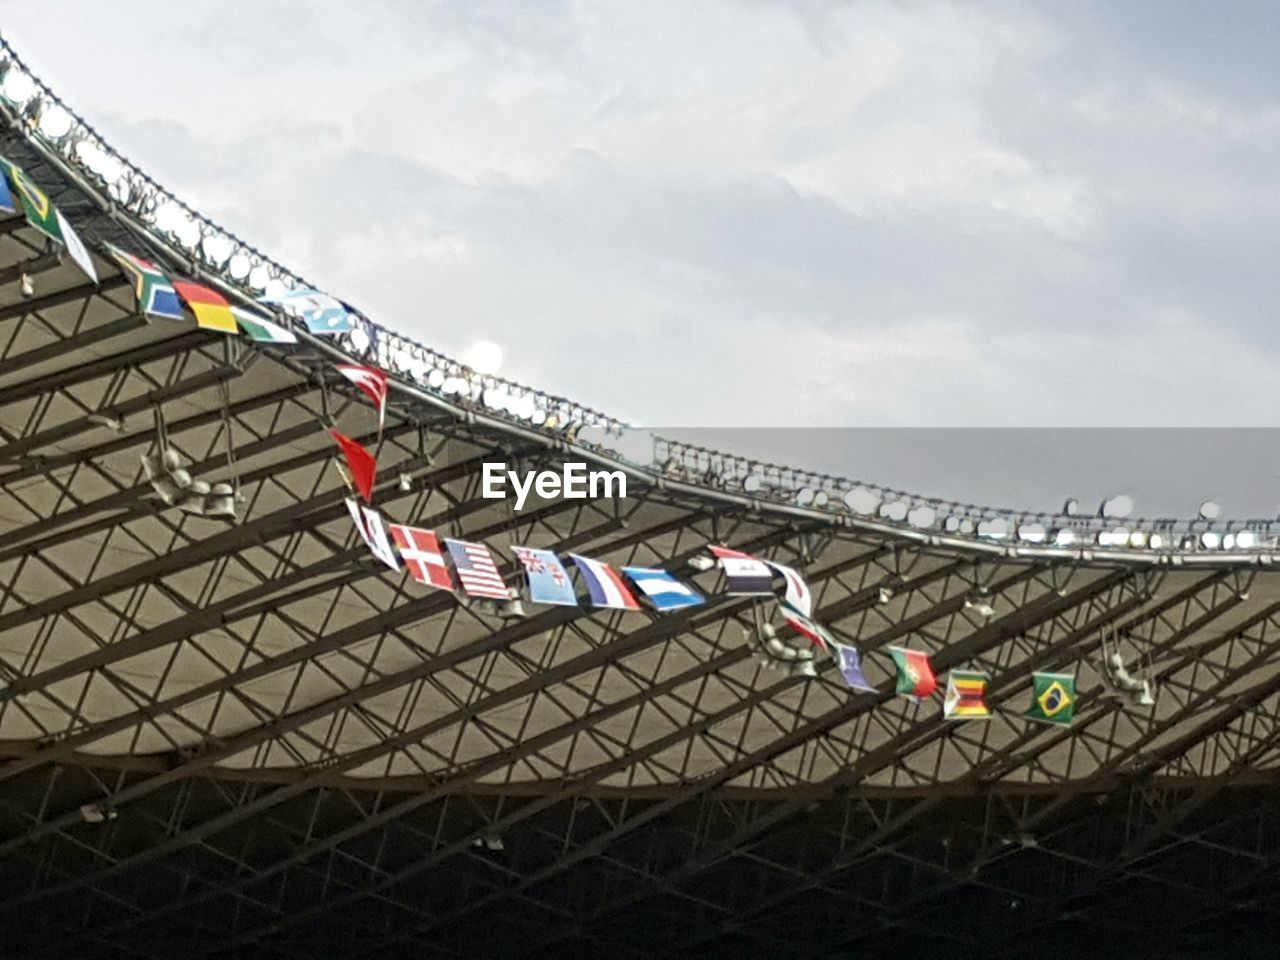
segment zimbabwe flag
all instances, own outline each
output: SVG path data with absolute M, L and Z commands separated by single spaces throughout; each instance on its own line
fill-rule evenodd
M 953 670 L 948 673 L 948 682 L 943 705 L 943 718 L 956 720 L 975 719 L 990 719 L 991 710 L 986 700 L 989 676 L 982 672 Z

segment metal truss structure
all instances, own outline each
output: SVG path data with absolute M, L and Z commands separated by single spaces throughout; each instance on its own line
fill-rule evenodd
M 696 470 L 721 454 L 676 449 L 652 471 L 624 464 L 638 481 L 624 501 L 544 501 L 523 511 L 477 496 L 482 460 L 556 469 L 568 458 L 613 462 L 550 416 L 526 422 L 400 384 L 380 439 L 356 394 L 331 368 L 341 349 L 309 337 L 296 348 L 267 347 L 138 314 L 130 286 L 102 256 L 95 286 L 19 216 L 0 222 L 0 938 L 2 956 L 59 957 L 848 957 L 900 946 L 919 955 L 1144 956 L 1273 956 L 1266 934 L 1280 928 L 1280 585 L 1266 549 L 1037 550 L 982 542 L 959 525 L 925 536 L 891 516 L 863 521 L 790 498 L 742 496 Z M 802 568 L 814 589 L 817 616 L 868 653 L 908 641 L 932 650 L 937 668 L 976 666 L 990 673 L 994 719 L 948 724 L 933 706 L 893 696 L 891 678 L 873 662 L 879 693 L 850 691 L 829 664 L 813 679 L 777 675 L 750 656 L 751 600 L 724 596 L 686 612 L 658 615 L 537 607 L 521 620 L 500 620 L 377 566 L 351 529 L 327 424 L 378 448 L 378 504 L 389 516 L 473 540 L 580 551 L 613 562 L 681 566 L 708 543 L 725 542 Z M 39 131 L 40 118 L 5 106 L 0 148 L 44 189 L 97 253 L 107 241 L 243 294 L 233 271 L 217 275 L 81 175 Z M 168 508 L 152 495 L 139 463 L 163 438 L 201 479 L 235 486 L 240 514 L 233 524 Z M 1034 725 L 1022 718 L 1032 670 L 1074 670 L 1083 696 L 1073 727 Z M 1156 704 L 1139 707 L 1104 684 L 1102 654 L 1118 647 L 1155 682 Z

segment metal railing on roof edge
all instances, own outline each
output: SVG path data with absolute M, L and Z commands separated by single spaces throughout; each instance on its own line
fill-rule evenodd
M 489 374 L 481 374 L 458 361 L 377 324 L 352 307 L 355 330 L 329 339 L 349 357 L 379 366 L 399 378 L 397 386 L 547 434 L 680 487 L 807 515 L 820 515 L 928 543 L 1018 556 L 1170 562 L 1269 563 L 1280 553 L 1280 520 L 1138 519 L 1002 509 L 942 499 L 718 451 L 649 433 L 580 403 Z M 112 210 L 247 300 L 313 285 L 187 205 L 119 153 L 29 70 L 4 37 L 0 37 L 0 105 L 20 123 L 31 142 L 95 188 Z

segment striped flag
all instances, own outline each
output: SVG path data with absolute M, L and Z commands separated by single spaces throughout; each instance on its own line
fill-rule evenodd
M 524 566 L 529 584 L 530 599 L 534 602 L 552 605 L 578 606 L 577 596 L 566 569 L 552 551 L 513 545 L 511 549 Z
M 292 331 L 248 310 L 233 306 L 232 312 L 242 331 L 255 341 L 260 342 L 283 344 L 297 344 L 298 338 Z
M 734 596 L 767 595 L 772 594 L 772 573 L 767 564 L 750 554 L 719 546 L 710 546 L 711 553 L 718 559 L 726 581 L 727 595 Z
M 227 333 L 237 333 L 238 328 L 230 303 L 221 293 L 201 284 L 184 280 L 173 280 L 173 286 L 184 303 L 191 311 L 200 327 Z
M 382 516 L 376 509 L 362 505 L 352 498 L 345 498 L 345 502 L 360 535 L 375 556 L 393 570 L 400 570 L 400 563 L 388 539 Z
M 630 610 L 640 610 L 639 604 L 619 574 L 606 563 L 577 555 L 569 554 L 586 585 L 591 603 L 597 607 Z
M 623 572 L 644 594 L 657 610 L 664 612 L 702 604 L 706 602 L 704 597 L 666 571 L 654 568 L 624 567 Z
M 465 541 L 446 539 L 444 543 L 454 563 L 458 578 L 465 592 L 473 596 L 499 600 L 509 600 L 511 595 L 498 570 L 487 546 Z
M 948 681 L 943 703 L 943 714 L 945 719 L 955 720 L 976 719 L 990 719 L 992 714 L 986 699 L 989 676 L 984 672 L 953 670 L 948 673 Z
M 388 375 L 380 370 L 360 364 L 338 364 L 335 369 L 370 398 L 377 409 L 379 422 L 380 433 L 384 423 L 389 381 Z
M 420 528 L 392 523 L 389 527 L 402 559 L 411 576 L 420 583 L 450 591 L 454 590 L 454 583 L 446 565 L 439 540 L 434 532 Z
M 784 579 L 785 589 L 783 602 L 794 610 L 807 617 L 812 614 L 812 596 L 808 586 L 801 576 L 791 567 L 771 561 L 766 561 L 767 566 L 782 575 Z
M 109 244 L 109 252 L 128 276 L 132 279 L 139 312 L 146 316 L 154 316 L 180 320 L 186 319 L 182 304 L 169 278 L 152 261 L 133 255 Z

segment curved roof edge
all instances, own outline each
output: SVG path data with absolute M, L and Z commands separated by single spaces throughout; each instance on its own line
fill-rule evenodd
M 478 371 L 377 324 L 352 307 L 357 329 L 345 335 L 309 341 L 339 357 L 377 365 L 393 374 L 392 387 L 418 400 L 623 469 L 638 479 L 682 493 L 867 530 L 923 544 L 1001 556 L 1088 561 L 1212 565 L 1271 564 L 1280 554 L 1280 520 L 1128 519 L 994 508 L 931 497 L 692 445 L 646 432 L 581 403 Z M 118 152 L 31 72 L 5 39 L 0 36 L 0 110 L 42 155 L 112 216 L 122 220 L 199 277 L 245 301 L 312 284 L 182 202 Z

